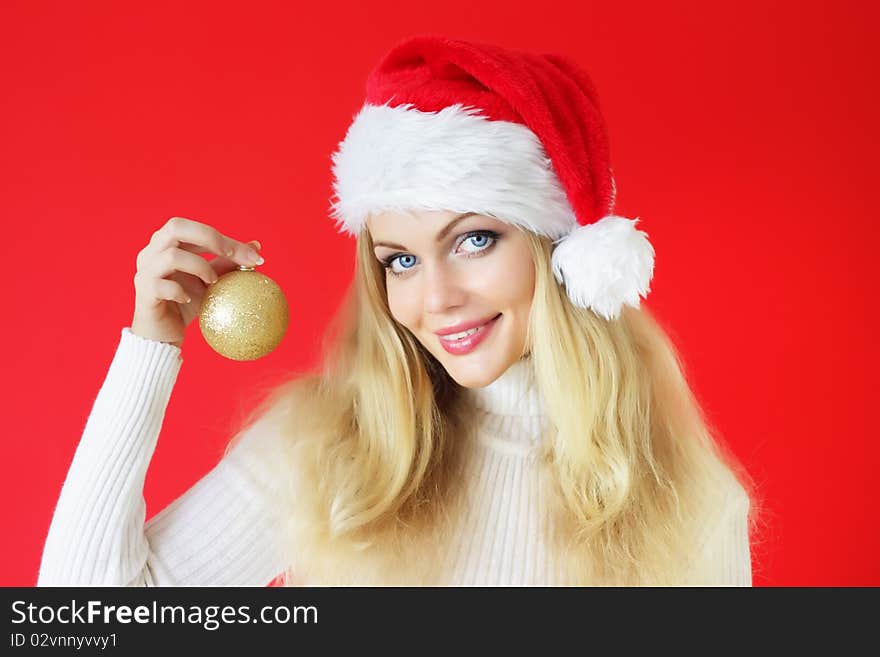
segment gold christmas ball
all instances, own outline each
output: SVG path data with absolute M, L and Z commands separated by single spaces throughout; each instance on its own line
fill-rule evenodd
M 287 329 L 289 320 L 288 304 L 280 287 L 268 276 L 255 271 L 253 267 L 240 266 L 237 270 L 226 273 L 208 287 L 199 313 L 199 326 L 206 341 L 217 353 L 232 360 L 247 361 L 259 359 L 274 350 L 282 339 Z

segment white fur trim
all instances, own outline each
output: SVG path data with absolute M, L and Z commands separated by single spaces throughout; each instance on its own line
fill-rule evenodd
M 394 107 L 365 104 L 356 116 L 338 150 L 332 157 L 336 200 L 331 203 L 331 216 L 336 219 L 339 231 L 356 235 L 363 228 L 370 213 L 382 210 L 408 211 L 418 209 L 485 214 L 554 239 L 566 234 L 577 224 L 577 219 L 540 140 L 525 125 L 504 121 L 491 121 L 480 115 L 481 110 L 458 104 L 446 107 L 437 112 L 422 112 L 407 104 Z
M 631 220 L 623 217 L 609 215 L 592 224 L 580 226 L 559 241 L 555 247 L 552 257 L 553 270 L 557 280 L 565 285 L 568 296 L 575 305 L 591 309 L 608 320 L 618 317 L 624 303 L 638 309 L 640 296 L 647 297 L 654 267 L 654 250 L 646 233 L 635 228 L 639 218 Z

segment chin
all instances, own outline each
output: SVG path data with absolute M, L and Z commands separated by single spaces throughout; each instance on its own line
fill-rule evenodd
M 502 375 L 509 365 L 505 365 L 496 359 L 477 358 L 467 361 L 465 357 L 457 357 L 460 361 L 450 363 L 448 359 L 444 358 L 440 361 L 446 371 L 455 382 L 466 388 L 481 388 L 486 387 Z M 450 358 L 456 358 L 446 354 Z

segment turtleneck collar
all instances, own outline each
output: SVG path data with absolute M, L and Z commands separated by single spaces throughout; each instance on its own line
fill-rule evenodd
M 539 417 L 543 415 L 543 406 L 536 383 L 532 360 L 527 356 L 514 363 L 493 382 L 482 388 L 470 388 L 469 392 L 476 407 L 495 415 L 525 417 Z

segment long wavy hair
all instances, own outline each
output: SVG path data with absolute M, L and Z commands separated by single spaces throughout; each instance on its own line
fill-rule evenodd
M 273 387 L 243 423 L 245 427 L 227 447 L 227 452 L 246 434 L 254 436 L 270 472 L 265 489 L 284 509 L 283 531 L 292 567 L 284 574 L 283 584 L 441 584 L 443 574 L 437 571 L 460 510 L 464 435 L 471 430 L 469 396 L 409 331 L 392 318 L 387 299 L 384 268 L 373 256 L 372 240 L 366 229 L 357 239 L 355 276 L 324 338 L 321 363 L 315 371 L 295 373 Z M 612 322 L 573 305 L 551 271 L 552 241 L 524 230 L 533 258 L 535 289 L 528 327 L 528 351 L 550 430 L 543 440 L 539 462 L 545 494 L 548 538 L 571 583 L 601 585 L 697 584 L 707 581 L 712 553 L 703 548 L 713 528 L 725 523 L 733 508 L 756 510 L 754 485 L 708 422 L 687 383 L 683 363 L 670 339 L 646 307 L 628 308 Z

